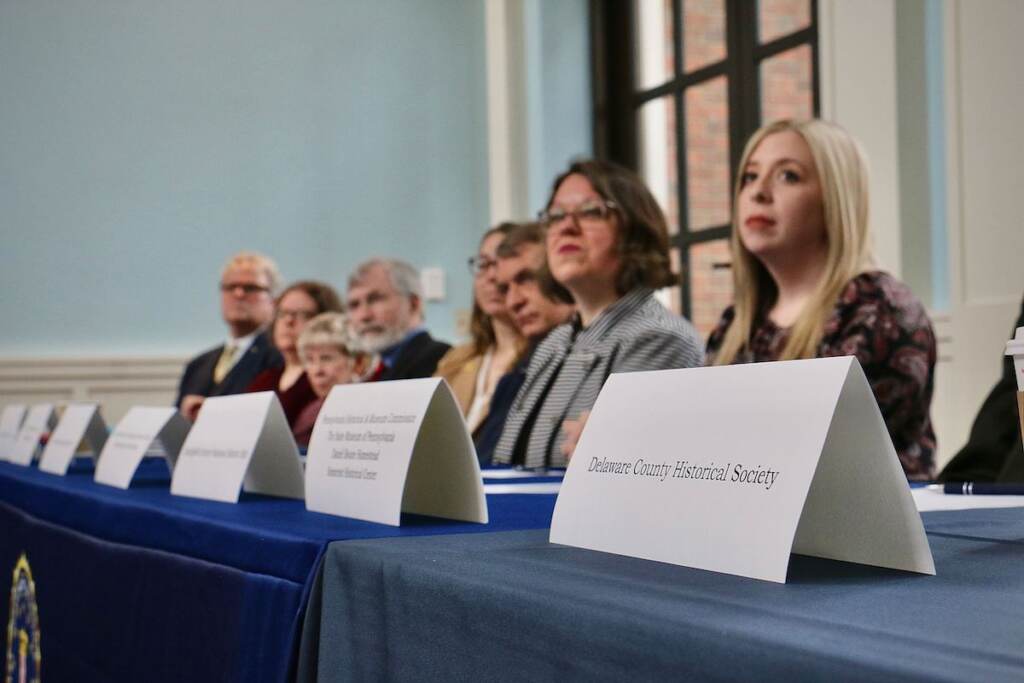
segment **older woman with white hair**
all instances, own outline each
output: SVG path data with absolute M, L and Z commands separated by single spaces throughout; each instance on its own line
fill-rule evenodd
M 735 301 L 726 311 L 707 342 L 708 363 L 723 364 L 850 355 L 857 357 L 871 386 L 905 472 L 909 479 L 927 480 L 933 477 L 935 438 L 929 414 L 936 357 L 935 336 L 924 308 L 905 284 L 874 266 L 869 234 L 867 164 L 859 145 L 843 128 L 820 120 L 796 121 L 783 120 L 763 127 L 750 138 L 741 159 L 734 195 L 734 223 L 731 241 L 732 265 Z
M 298 339 L 298 352 L 310 384 L 317 398 L 305 407 L 293 424 L 293 433 L 299 446 L 308 445 L 314 424 L 322 406 L 334 385 L 358 382 L 370 363 L 370 356 L 359 350 L 349 324 L 344 313 L 328 312 L 312 318 L 304 327 Z

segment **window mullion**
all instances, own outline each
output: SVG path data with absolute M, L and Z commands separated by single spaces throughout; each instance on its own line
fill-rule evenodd
M 727 37 L 732 63 L 729 87 L 730 148 L 730 177 L 735 178 L 743 143 L 757 127 L 760 119 L 760 86 L 754 49 L 757 38 L 757 4 L 748 0 L 727 0 Z
M 682 18 L 683 12 L 683 0 L 672 0 L 673 8 L 673 36 L 674 70 L 673 76 L 677 78 L 683 74 L 684 68 L 683 56 L 685 48 Z
M 686 235 L 690 231 L 689 218 L 689 196 L 688 189 L 686 129 L 685 90 L 681 90 L 674 95 L 674 105 L 676 109 L 676 171 L 678 180 L 676 189 L 679 218 L 679 237 Z M 691 315 L 691 308 L 689 278 L 689 257 L 688 250 L 682 246 L 679 250 L 679 265 L 680 303 L 681 313 L 689 319 Z
M 688 89 L 723 75 L 727 78 L 727 118 L 730 188 L 735 179 L 744 143 L 761 123 L 761 64 L 764 58 L 807 44 L 811 48 L 813 113 L 820 113 L 820 87 L 817 0 L 810 0 L 810 25 L 761 46 L 758 39 L 759 12 L 757 0 L 722 0 L 725 9 L 726 55 L 724 60 L 702 65 L 690 74 L 686 74 L 685 0 L 669 0 L 672 11 L 673 57 L 674 72 L 670 80 L 641 92 L 637 92 L 633 62 L 636 52 L 634 2 L 618 0 L 590 0 L 594 34 L 601 44 L 594 47 L 593 61 L 604 77 L 594 74 L 595 134 L 601 141 L 594 146 L 597 153 L 639 170 L 639 116 L 644 104 L 662 97 L 671 98 L 675 109 L 675 160 L 677 181 L 672 191 L 677 199 L 679 233 L 671 237 L 671 245 L 678 250 L 680 303 L 683 314 L 692 317 L 694 309 L 692 274 L 693 246 L 728 238 L 732 229 L 730 224 L 709 226 L 695 232 L 690 224 L 690 203 L 687 136 L 688 125 L 686 103 Z
M 812 51 L 812 91 L 813 113 L 815 117 L 820 117 L 820 82 L 819 59 L 819 47 L 818 0 L 810 0 L 811 6 L 811 34 L 809 40 Z

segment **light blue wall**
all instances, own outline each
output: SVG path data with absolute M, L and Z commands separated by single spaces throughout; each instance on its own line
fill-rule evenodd
M 531 211 L 539 211 L 547 200 L 553 178 L 566 169 L 571 159 L 592 155 L 592 110 L 587 0 L 526 0 L 525 4 L 528 114 L 528 195 Z
M 217 278 L 223 259 L 241 247 L 264 251 L 277 259 L 287 279 L 317 276 L 341 288 L 349 268 L 369 254 L 395 254 L 421 266 L 440 265 L 448 271 L 448 301 L 428 307 L 428 324 L 443 337 L 453 337 L 455 309 L 466 307 L 470 282 L 463 263 L 488 219 L 484 0 L 285 1 L 281 0 L 37 0 L 0 2 L 0 356 L 51 356 L 189 353 L 217 342 L 225 332 L 218 313 Z

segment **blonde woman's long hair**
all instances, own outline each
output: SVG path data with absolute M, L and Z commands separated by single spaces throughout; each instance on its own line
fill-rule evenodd
M 716 365 L 730 364 L 747 346 L 759 314 L 766 313 L 777 297 L 777 287 L 764 265 L 744 247 L 740 238 L 738 203 L 744 171 L 752 153 L 765 137 L 785 130 L 799 134 L 809 147 L 820 181 L 825 227 L 828 244 L 824 273 L 817 292 L 808 302 L 791 328 L 779 360 L 814 358 L 822 338 L 825 324 L 845 286 L 856 276 L 875 267 L 868 222 L 868 172 L 866 158 L 859 143 L 840 126 L 814 118 L 805 121 L 781 120 L 762 127 L 747 142 L 739 166 L 733 194 L 733 226 L 730 244 L 734 293 L 734 317 L 715 360 Z

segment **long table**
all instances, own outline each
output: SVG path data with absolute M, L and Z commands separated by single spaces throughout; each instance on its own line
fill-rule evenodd
M 160 459 L 148 459 L 128 491 L 94 484 L 91 465 L 78 462 L 64 478 L 0 461 L 0 571 L 9 578 L 20 555 L 27 555 L 36 587 L 44 681 L 126 680 L 137 681 L 283 681 L 294 676 L 299 631 L 308 594 L 327 543 L 339 539 L 375 539 L 482 532 L 497 529 L 546 528 L 550 522 L 554 496 L 488 495 L 491 524 L 481 525 L 403 514 L 401 528 L 308 512 L 301 501 L 243 494 L 237 506 L 170 495 L 168 469 Z M 6 634 L 9 606 L 6 596 L 0 600 L 0 623 Z
M 298 681 L 392 680 L 691 680 L 1024 681 L 1024 508 L 925 513 L 923 517 L 937 569 L 934 577 L 794 555 L 787 584 L 783 585 L 549 544 L 546 531 L 331 543 L 307 611 L 298 672 Z

